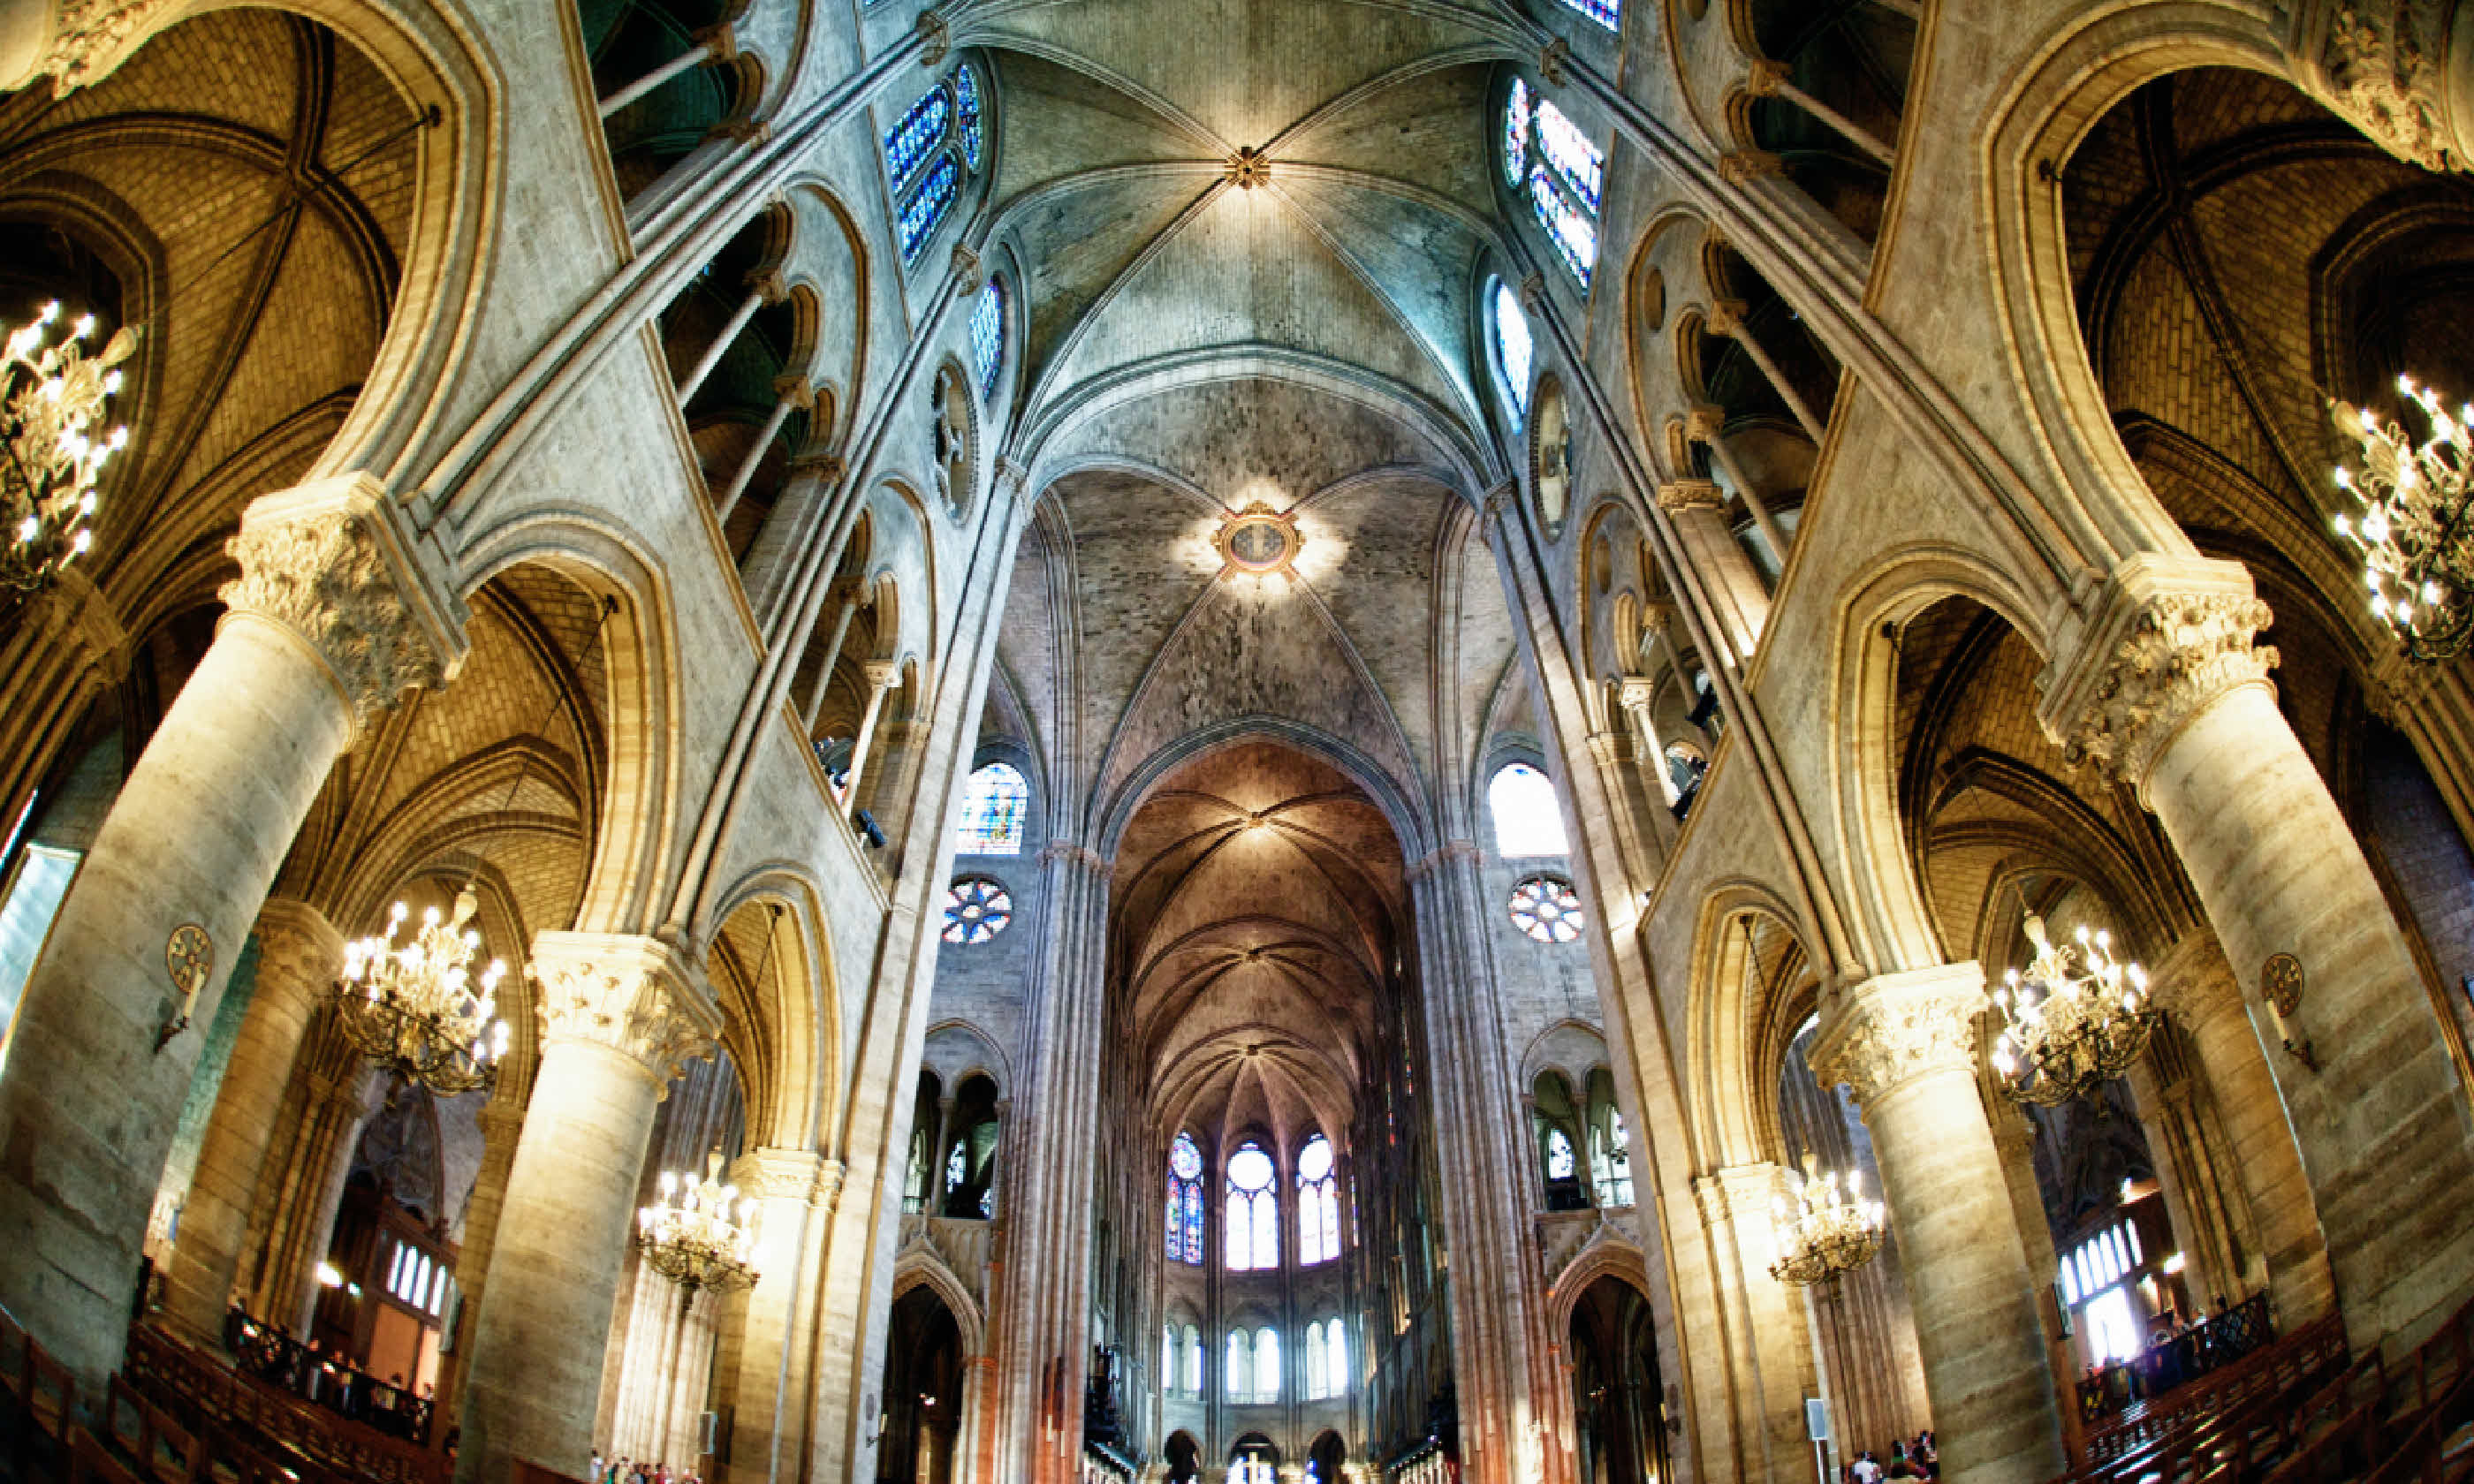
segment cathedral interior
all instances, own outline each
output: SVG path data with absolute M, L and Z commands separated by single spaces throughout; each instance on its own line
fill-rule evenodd
M 1865 1454 L 1977 1484 L 2462 1478 L 2474 1457 L 2474 0 L 0 0 L 0 1479 L 423 1484 L 1869 1484 Z

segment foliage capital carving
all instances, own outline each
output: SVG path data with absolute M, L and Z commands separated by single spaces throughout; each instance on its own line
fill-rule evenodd
M 288 990 L 312 994 L 322 992 L 340 974 L 345 955 L 344 938 L 314 906 L 294 898 L 271 896 L 262 905 L 253 929 L 258 945 L 256 972 L 259 989 L 278 984 Z
M 400 506 L 368 475 L 353 473 L 262 497 L 244 511 L 239 533 L 227 542 L 227 552 L 241 565 L 241 577 L 224 585 L 218 595 L 233 613 L 255 616 L 293 633 L 326 662 L 358 727 L 393 706 L 406 688 L 438 686 L 457 671 L 465 655 L 461 607 L 424 568 Z
M 2275 648 L 2254 645 L 2254 635 L 2272 619 L 2268 606 L 2251 593 L 2246 573 L 2216 563 L 2162 562 L 2143 557 L 2127 562 L 2108 582 L 2071 663 L 2047 672 L 2044 724 L 2074 766 L 2091 762 L 2142 791 L 2155 760 L 2188 722 L 2226 694 L 2244 685 L 2264 685 L 2278 658 Z
M 730 1177 L 743 1194 L 761 1201 L 792 1200 L 815 1204 L 827 1161 L 813 1151 L 760 1147 L 740 1157 L 730 1168 Z
M 636 1061 L 648 1078 L 661 1085 L 681 1074 L 685 1062 L 711 1056 L 722 1026 L 722 1016 L 709 993 L 697 982 L 689 960 L 666 944 L 648 937 L 549 930 L 537 936 L 527 969 L 538 989 L 538 1007 L 545 1043 L 584 1042 L 604 1046 Z
M 2433 171 L 2462 169 L 2468 163 L 2448 126 L 2440 69 L 2432 59 L 2446 52 L 2449 6 L 2438 0 L 2361 0 L 2335 8 L 2317 57 L 2333 106 L 2373 140 L 2401 159 Z
M 1972 962 L 1878 975 L 1838 989 L 1825 1007 L 1821 1028 L 1807 1060 L 1824 1086 L 1845 1083 L 1864 1109 L 1918 1077 L 1950 1070 L 1972 1075 L 1978 1046 L 1975 1019 L 1988 1003 L 1981 966 Z
M 1687 479 L 1667 482 L 1660 485 L 1655 494 L 1659 509 L 1670 515 L 1697 509 L 1718 510 L 1724 504 L 1720 489 L 1712 480 Z

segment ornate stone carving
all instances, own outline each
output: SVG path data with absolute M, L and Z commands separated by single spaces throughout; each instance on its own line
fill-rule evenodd
M 2066 758 L 2074 765 L 2090 761 L 2139 787 L 2158 754 L 2183 725 L 2225 692 L 2245 684 L 2265 684 L 2268 671 L 2279 661 L 2275 648 L 2253 645 L 2253 635 L 2271 621 L 2268 604 L 2244 593 L 2219 591 L 2199 593 L 2159 593 L 2148 596 L 2112 648 L 2091 696 L 2063 739 Z
M 2364 4 L 2341 4 L 2329 25 L 2320 59 L 2337 108 L 2375 141 L 2400 158 L 2437 172 L 2466 167 L 2447 127 L 2438 70 L 2432 60 L 2434 41 L 2444 48 L 2445 7 L 2437 0 L 2364 0 Z
M 1695 404 L 1686 411 L 1685 425 L 1686 437 L 1693 442 L 1715 444 L 1723 438 L 1726 414 L 1724 408 L 1711 404 Z
M 1646 712 L 1655 697 L 1655 683 L 1650 678 L 1627 674 L 1619 679 L 1618 706 L 1627 712 Z
M 1541 48 L 1539 63 L 1540 74 L 1548 84 L 1561 87 L 1568 82 L 1567 66 L 1572 57 L 1567 41 L 1561 37 L 1554 37 Z
M 814 1203 L 827 1160 L 811 1151 L 759 1147 L 740 1157 L 730 1166 L 730 1177 L 743 1194 L 760 1201 L 793 1200 Z
M 687 1061 L 711 1056 L 723 1020 L 719 1009 L 692 975 L 689 961 L 666 944 L 644 937 L 570 932 L 546 932 L 538 936 L 527 970 L 536 987 L 544 1042 L 583 1041 L 606 1046 L 635 1060 L 659 1083 L 680 1075 Z
M 1245 146 L 1238 149 L 1224 164 L 1224 179 L 1240 189 L 1249 190 L 1268 183 L 1271 164 L 1263 150 L 1252 146 Z
M 1734 183 L 1742 183 L 1760 177 L 1783 174 L 1783 161 L 1780 156 L 1767 151 L 1748 150 L 1732 152 L 1721 156 L 1719 162 L 1721 180 Z
M 276 984 L 292 993 L 314 994 L 327 987 L 340 973 L 344 957 L 344 938 L 313 906 L 291 898 L 269 898 L 262 906 L 254 928 L 258 946 L 256 973 L 259 993 Z
M 932 8 L 921 11 L 917 18 L 914 29 L 921 41 L 919 60 L 922 66 L 932 68 L 939 66 L 949 52 L 951 45 L 950 29 L 944 17 L 935 10 Z
M 76 89 L 102 81 L 133 48 L 133 44 L 158 17 L 172 10 L 171 0 L 64 0 L 41 70 L 53 76 L 55 98 L 65 98 Z
M 1078 843 L 1066 841 L 1053 841 L 1040 851 L 1041 860 L 1079 866 L 1094 874 L 1106 872 L 1106 862 L 1096 852 Z
M 960 243 L 956 243 L 951 251 L 951 270 L 958 281 L 958 293 L 965 297 L 976 292 L 980 286 L 981 257 L 975 251 Z
M 252 505 L 225 549 L 241 566 L 242 577 L 224 585 L 219 595 L 229 609 L 278 623 L 301 637 L 326 661 L 353 709 L 356 727 L 394 705 L 405 689 L 439 686 L 452 670 L 437 619 L 415 586 L 400 540 L 375 503 L 386 496 L 354 490 L 342 498 L 270 496 Z
M 1712 481 L 1698 479 L 1686 479 L 1660 484 L 1656 492 L 1657 504 L 1661 510 L 1670 515 L 1696 509 L 1720 509 L 1724 503 L 1721 489 Z
M 1840 990 L 1824 1012 L 1823 1025 L 1807 1059 L 1823 1085 L 1847 1084 L 1861 1106 L 1869 1110 L 1878 1100 L 1917 1076 L 1953 1070 L 1972 1075 L 1978 1046 L 1975 1019 L 1987 1003 L 1980 966 L 1971 963 L 1880 975 Z
M 1778 95 L 1789 81 L 1788 69 L 1783 62 L 1761 57 L 1753 60 L 1748 70 L 1746 82 L 1747 90 L 1755 97 L 1770 97 Z
M 1531 316 L 1540 313 L 1545 298 L 1545 282 L 1541 273 L 1534 270 L 1522 278 L 1518 286 L 1518 295 L 1523 307 Z

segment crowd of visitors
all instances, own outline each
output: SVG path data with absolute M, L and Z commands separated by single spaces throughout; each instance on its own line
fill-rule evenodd
M 591 1484 L 703 1484 L 693 1472 L 673 1472 L 667 1463 L 634 1461 L 626 1457 L 607 1458 L 597 1448 L 593 1456 L 591 1470 L 587 1477 Z
M 1853 1462 L 1842 1466 L 1840 1484 L 1879 1484 L 1885 1479 L 1933 1479 L 1938 1477 L 1937 1452 L 1931 1431 L 1920 1431 L 1913 1440 L 1894 1441 L 1890 1447 L 1890 1455 L 1886 1465 L 1874 1450 L 1863 1450 Z
M 416 1444 L 427 1442 L 431 1409 L 431 1388 L 426 1382 L 414 1391 L 399 1371 L 382 1379 L 351 1364 L 347 1357 L 319 1342 L 302 1343 L 284 1326 L 266 1323 L 234 1306 L 227 1315 L 225 1339 L 242 1370 L 306 1400 L 400 1440 Z

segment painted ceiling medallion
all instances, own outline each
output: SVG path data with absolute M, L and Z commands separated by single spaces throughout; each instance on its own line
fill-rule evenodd
M 1223 575 L 1241 573 L 1262 576 L 1277 573 L 1294 579 L 1293 563 L 1303 543 L 1291 514 L 1275 512 L 1259 500 L 1239 512 L 1228 512 L 1212 540 L 1226 564 Z

